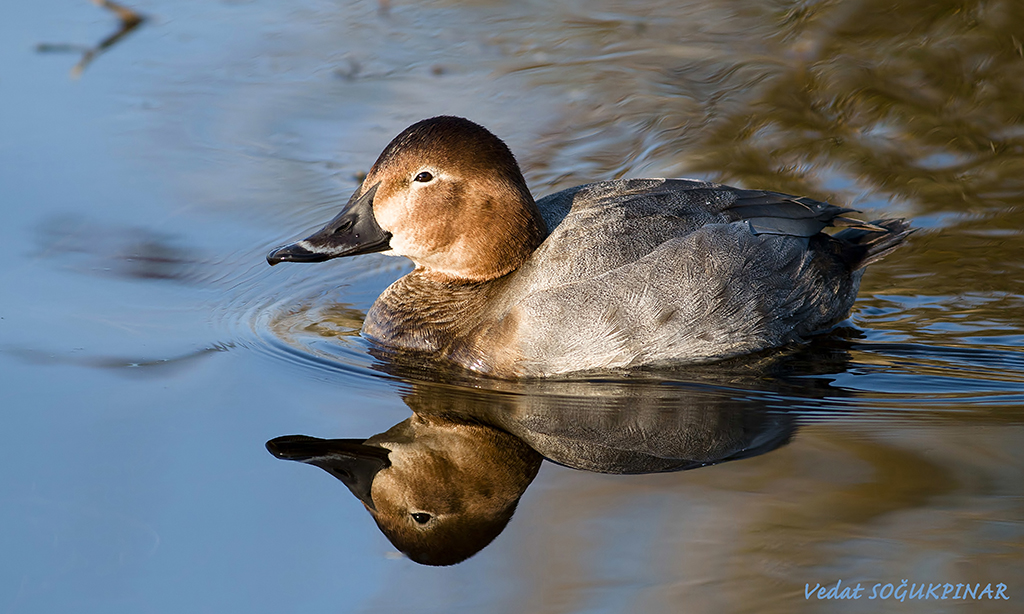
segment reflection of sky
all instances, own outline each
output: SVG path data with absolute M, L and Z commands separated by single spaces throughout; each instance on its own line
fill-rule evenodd
M 225 285 L 187 287 L 150 280 L 90 274 L 89 268 L 117 267 L 118 248 L 131 243 L 133 227 L 173 237 L 179 250 L 191 247 L 223 267 L 247 270 L 244 258 L 262 266 L 259 250 L 272 233 L 251 231 L 248 220 L 207 210 L 209 203 L 182 200 L 177 181 L 225 158 L 194 147 L 187 130 L 201 109 L 215 107 L 222 77 L 210 74 L 230 49 L 258 44 L 262 20 L 274 21 L 271 8 L 211 3 L 141 4 L 155 19 L 97 59 L 78 82 L 68 78 L 77 55 L 35 54 L 38 42 L 93 44 L 114 30 L 117 20 L 88 2 L 6 3 L 0 32 L 6 51 L 0 55 L 0 180 L 4 218 L 0 233 L 8 257 L 0 276 L 0 368 L 6 460 L 0 466 L 0 610 L 15 612 L 100 611 L 292 611 L 325 586 L 340 587 L 325 606 L 335 609 L 347 599 L 380 591 L 382 557 L 337 559 L 336 543 L 364 553 L 387 548 L 356 503 L 338 492 L 331 507 L 308 500 L 322 476 L 271 477 L 292 472 L 267 455 L 262 442 L 291 428 L 332 429 L 335 389 L 317 380 L 302 381 L 303 404 L 295 406 L 294 386 L 255 356 L 228 351 L 203 356 L 176 370 L 173 359 L 231 339 L 210 315 Z M 68 232 L 48 234 L 40 223 L 72 217 L 107 232 L 93 235 L 95 256 L 78 267 L 66 267 Z M 91 368 L 89 364 L 119 362 L 172 360 L 146 367 Z M 398 414 L 369 398 L 366 411 Z M 180 132 L 168 148 L 158 137 L 169 131 Z M 206 272 L 213 279 L 234 272 Z M 227 193 L 207 200 L 231 200 Z

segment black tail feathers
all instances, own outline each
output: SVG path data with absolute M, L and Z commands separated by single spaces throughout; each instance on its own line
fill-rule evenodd
M 832 236 L 843 242 L 851 269 L 856 270 L 867 266 L 883 258 L 902 245 L 906 238 L 915 231 L 905 219 L 895 218 L 875 220 L 862 226 L 847 228 Z

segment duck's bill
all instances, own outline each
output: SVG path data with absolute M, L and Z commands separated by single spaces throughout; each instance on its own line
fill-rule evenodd
M 379 471 L 389 466 L 388 450 L 377 446 L 365 445 L 361 439 L 337 439 L 329 440 L 299 435 L 291 435 L 276 438 L 267 442 L 266 446 L 269 452 L 280 459 L 297 461 L 320 467 L 344 483 L 354 495 L 371 509 L 375 509 L 371 496 L 371 487 L 374 478 Z
M 391 235 L 378 226 L 373 213 L 373 198 L 379 184 L 375 184 L 361 195 L 354 194 L 342 212 L 316 233 L 298 242 L 278 248 L 268 254 L 267 261 L 272 266 L 281 262 L 321 262 L 335 258 L 384 251 L 390 249 Z

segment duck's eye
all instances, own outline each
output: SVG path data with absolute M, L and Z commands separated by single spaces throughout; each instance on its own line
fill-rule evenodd
M 433 176 L 430 172 L 423 171 L 414 176 L 414 181 L 418 182 L 422 182 L 424 183 L 432 181 Z
M 427 513 L 419 512 L 417 513 L 412 513 L 411 515 L 415 522 L 419 524 L 425 524 L 430 521 L 431 515 Z

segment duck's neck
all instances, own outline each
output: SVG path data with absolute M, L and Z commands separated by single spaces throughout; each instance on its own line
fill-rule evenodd
M 395 349 L 434 354 L 447 354 L 455 342 L 467 336 L 482 321 L 482 313 L 506 282 L 508 276 L 481 282 L 465 282 L 447 281 L 430 275 L 420 268 L 391 284 L 378 298 L 368 313 L 362 329 L 363 335 L 375 342 Z
M 548 232 L 544 219 L 524 184 L 519 191 L 513 191 L 511 187 L 505 186 L 506 194 L 493 195 L 499 188 L 491 185 L 488 190 L 477 189 L 471 196 L 474 207 L 468 207 L 448 224 L 443 241 L 425 253 L 416 250 L 396 251 L 411 258 L 417 266 L 421 276 L 443 283 L 465 284 L 499 279 L 519 268 L 546 239 Z

